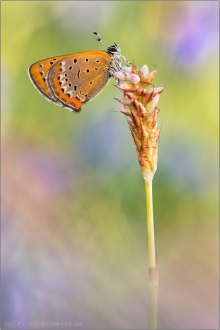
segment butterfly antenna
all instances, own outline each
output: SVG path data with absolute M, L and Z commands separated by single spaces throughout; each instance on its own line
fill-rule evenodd
M 98 32 L 94 32 L 94 33 L 98 38 L 95 40 L 102 42 L 105 47 L 108 48 L 108 47 L 104 42 Z

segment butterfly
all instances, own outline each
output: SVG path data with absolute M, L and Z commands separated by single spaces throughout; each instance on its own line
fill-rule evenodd
M 67 55 L 55 56 L 41 60 L 33 64 L 29 67 L 28 72 L 31 81 L 40 93 L 48 100 L 59 106 L 64 107 L 73 112 L 79 113 L 84 105 L 95 97 L 104 87 L 110 78 L 114 76 L 114 72 L 122 70 L 121 64 L 123 59 L 127 66 L 130 64 L 122 54 L 118 43 L 114 42 L 113 46 L 107 47 L 97 32 L 93 32 L 98 36 L 97 40 L 102 42 L 106 46 L 107 50 L 92 50 L 75 53 Z

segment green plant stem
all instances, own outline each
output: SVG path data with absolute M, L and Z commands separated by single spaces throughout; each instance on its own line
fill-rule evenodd
M 153 205 L 152 186 L 152 181 L 148 182 L 145 182 L 146 190 L 146 194 L 147 214 L 147 220 L 148 240 L 148 249 L 149 263 L 149 267 L 156 267 L 156 258 L 155 247 L 154 228 L 153 209 Z
M 145 182 L 146 192 L 147 215 L 147 219 L 148 241 L 148 246 L 149 268 L 149 287 L 150 309 L 150 329 L 157 329 L 157 316 L 158 294 L 158 274 L 156 257 L 155 244 L 154 228 L 153 209 L 153 205 L 152 184 L 152 180 Z

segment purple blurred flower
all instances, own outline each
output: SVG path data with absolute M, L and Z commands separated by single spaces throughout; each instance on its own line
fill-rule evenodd
M 207 66 L 212 60 L 218 56 L 219 34 L 219 2 L 215 1 L 176 1 L 172 2 L 164 2 L 162 9 L 164 13 L 161 17 L 159 31 L 159 35 L 164 44 L 164 47 L 168 57 L 171 62 L 175 62 L 185 71 L 186 69 L 190 70 L 194 66 Z
M 212 2 L 210 1 L 195 7 L 190 16 L 186 18 L 185 23 L 179 37 L 179 44 L 177 44 L 176 52 L 175 56 L 181 63 L 181 65 L 187 66 L 191 66 L 196 64 L 196 63 L 200 64 L 203 60 L 207 60 L 218 47 L 218 27 L 219 17 L 218 13 L 217 2 Z

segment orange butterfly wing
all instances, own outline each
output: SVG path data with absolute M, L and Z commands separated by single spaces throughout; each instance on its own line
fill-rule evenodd
M 77 112 L 81 110 L 82 106 L 96 96 L 103 88 L 109 79 L 110 78 L 108 70 L 112 57 L 104 51 L 88 51 L 90 52 L 85 52 L 74 54 L 70 58 L 63 59 L 53 65 L 49 72 L 47 83 L 52 94 L 59 99 L 63 106 Z
M 65 107 L 72 111 L 78 112 L 82 109 L 83 104 L 87 102 L 100 92 L 109 79 L 108 70 L 112 57 L 106 51 L 92 50 L 90 51 L 80 52 L 67 55 L 51 57 L 37 62 L 31 65 L 28 71 L 31 81 L 41 94 L 48 100 L 60 106 Z M 61 81 L 59 81 L 59 74 L 66 69 L 61 69 L 60 66 L 64 60 L 69 61 L 65 64 L 72 60 L 76 64 L 76 60 L 80 62 L 81 60 L 81 66 L 79 67 L 83 76 L 79 79 L 73 77 L 71 87 L 75 85 L 79 85 L 80 94 L 70 90 L 64 92 L 64 85 L 61 89 Z M 86 83 L 90 74 L 92 79 L 97 87 L 97 88 L 90 93 L 91 89 L 89 86 L 90 80 L 88 83 L 88 87 Z M 90 63 L 90 67 L 94 67 L 94 73 L 90 70 L 89 74 L 87 73 L 82 73 L 87 71 L 85 63 Z M 88 90 L 87 94 L 82 95 L 81 90 Z M 89 94 L 92 94 L 91 98 Z
M 31 65 L 28 71 L 30 79 L 34 85 L 42 95 L 48 99 L 53 102 L 58 102 L 57 98 L 53 95 L 48 87 L 47 83 L 47 79 L 48 73 L 52 66 L 61 59 L 69 57 L 71 55 L 66 55 L 64 56 L 57 56 L 41 60 Z

